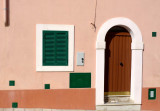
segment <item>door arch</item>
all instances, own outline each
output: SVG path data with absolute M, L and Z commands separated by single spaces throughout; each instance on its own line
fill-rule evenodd
M 96 105 L 99 105 L 104 104 L 104 65 L 105 57 L 104 59 L 105 51 L 105 46 L 106 48 L 105 40 L 106 34 L 109 30 L 110 29 L 115 26 L 120 26 L 124 28 L 130 33 L 132 41 L 131 46 L 132 55 L 131 60 L 131 94 L 130 98 L 137 104 L 141 104 L 142 85 L 142 57 L 143 47 L 142 36 L 140 31 L 138 27 L 134 22 L 127 18 L 117 17 L 119 18 L 114 18 L 109 20 L 102 25 L 99 31 L 97 36 L 96 47 Z

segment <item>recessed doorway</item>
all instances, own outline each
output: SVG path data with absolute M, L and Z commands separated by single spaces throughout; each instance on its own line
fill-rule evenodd
M 131 74 L 130 91 L 130 95 L 129 99 L 133 101 L 135 105 L 136 104 L 141 104 L 142 83 L 142 72 L 143 48 L 143 44 L 142 35 L 137 25 L 131 20 L 127 18 L 121 17 L 116 17 L 118 18 L 113 18 L 106 21 L 100 28 L 97 35 L 96 48 L 96 105 L 101 105 L 105 103 L 104 98 L 104 94 L 105 74 L 105 55 L 106 43 L 105 39 L 107 39 L 107 38 L 106 34 L 110 31 L 109 30 L 115 26 L 117 26 L 122 27 L 128 31 L 131 37 L 131 42 L 132 40 L 131 47 Z M 123 66 L 123 63 L 122 64 Z
M 104 88 L 105 102 L 119 102 L 118 99 L 119 101 L 118 97 L 125 98 L 124 100 L 130 96 L 131 74 L 131 37 L 128 31 L 124 28 L 119 26 L 115 26 L 110 29 L 106 35 L 105 40 L 106 44 L 105 55 L 105 67 Z M 112 99 L 114 96 L 114 100 Z M 115 98 L 116 96 L 117 98 L 117 99 Z

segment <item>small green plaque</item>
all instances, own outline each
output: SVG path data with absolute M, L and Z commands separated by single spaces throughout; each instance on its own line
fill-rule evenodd
M 152 32 L 152 37 L 156 37 L 157 33 L 156 32 Z
M 156 88 L 151 88 L 153 89 L 148 89 L 148 99 L 151 100 L 155 100 L 156 98 Z
M 18 108 L 18 103 L 17 102 L 13 102 L 12 104 L 12 108 Z
M 9 82 L 9 86 L 15 86 L 15 81 L 14 80 L 10 80 Z
M 45 84 L 45 89 L 50 89 L 50 84 Z
M 70 73 L 70 88 L 91 88 L 91 73 Z

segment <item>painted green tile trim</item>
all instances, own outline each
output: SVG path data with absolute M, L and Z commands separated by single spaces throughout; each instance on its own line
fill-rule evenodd
M 43 30 L 43 66 L 68 66 L 68 31 L 55 31 L 47 30 Z
M 151 100 L 155 100 L 156 98 L 156 88 L 150 88 L 152 89 L 148 89 L 148 99 Z
M 91 88 L 91 73 L 70 73 L 70 88 Z
M 45 84 L 44 87 L 46 89 L 50 89 L 50 84 Z
M 18 108 L 18 103 L 17 102 L 13 102 L 12 104 L 12 108 Z
M 11 80 L 9 82 L 9 86 L 15 86 L 15 81 Z
M 156 37 L 157 33 L 156 32 L 152 32 L 152 37 Z

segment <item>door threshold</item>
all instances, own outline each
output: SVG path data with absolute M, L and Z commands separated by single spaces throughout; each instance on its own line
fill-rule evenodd
M 129 103 L 123 102 L 125 103 L 121 102 L 116 102 L 118 103 L 106 103 L 99 105 L 96 106 L 122 106 L 135 105 L 140 105 L 142 104 L 133 103 Z
M 129 103 L 134 103 L 133 99 L 132 101 L 129 94 L 129 96 L 127 95 L 112 95 L 110 96 L 109 94 L 108 96 L 104 96 L 104 102 L 108 104 L 129 104 L 127 103 L 131 104 Z
M 120 104 L 109 104 L 97 105 L 96 107 L 97 111 L 141 111 L 141 104 L 134 104 L 136 103 L 129 104 L 125 104 L 127 103 L 123 104 L 122 103 Z
M 130 95 L 103 95 L 106 97 L 130 97 Z
M 122 92 L 104 92 L 104 95 L 130 95 L 130 92 L 129 91 L 126 91 Z

